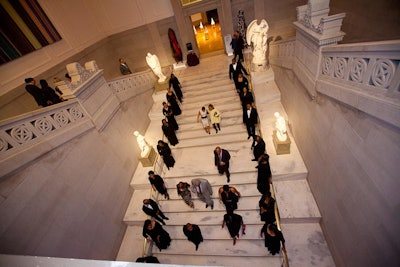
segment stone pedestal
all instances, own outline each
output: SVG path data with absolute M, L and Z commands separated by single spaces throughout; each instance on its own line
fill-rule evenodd
M 287 135 L 287 139 L 284 141 L 280 141 L 277 136 L 276 130 L 274 130 L 273 133 L 273 141 L 277 155 L 286 154 L 290 154 L 290 146 L 291 142 L 289 136 L 290 135 Z
M 162 91 L 166 93 L 169 86 L 169 81 L 167 78 L 165 81 L 160 83 L 161 82 L 156 81 L 155 84 L 155 92 L 160 92 Z
M 184 61 L 178 63 L 174 63 L 173 65 L 173 68 L 174 70 L 185 69 L 187 68 L 186 62 L 182 62 Z
M 150 148 L 147 154 L 142 157 L 142 156 L 139 157 L 139 161 L 140 161 L 143 167 L 151 167 L 153 166 L 155 161 L 157 157 L 157 154 L 152 146 L 150 146 Z

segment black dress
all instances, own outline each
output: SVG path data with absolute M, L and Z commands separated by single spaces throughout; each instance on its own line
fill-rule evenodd
M 225 191 L 224 190 L 221 194 L 222 202 L 225 204 L 227 212 L 229 210 L 231 210 L 232 211 L 237 209 L 237 204 L 239 199 L 237 195 L 229 190 L 227 195 Z
M 281 245 L 281 241 L 284 245 L 285 241 L 282 232 L 281 233 L 278 229 L 276 235 L 274 236 L 269 235 L 267 231 L 267 224 L 265 224 L 262 229 L 263 232 L 265 236 L 265 247 L 267 247 L 269 251 L 272 255 L 274 255 L 280 252 Z
M 170 95 L 169 93 L 166 94 L 166 98 L 170 105 L 172 109 L 174 115 L 177 116 L 181 114 L 182 113 L 178 103 L 177 102 L 175 94 L 172 91 Z
M 62 102 L 59 96 L 57 95 L 55 90 L 48 86 L 47 87 L 43 87 L 42 90 L 46 98 L 46 99 L 50 100 L 53 104 L 56 104 Z
M 178 130 L 179 128 L 179 126 L 175 119 L 174 114 L 172 110 L 172 108 L 168 107 L 167 109 L 165 108 L 162 109 L 163 114 L 166 118 L 169 124 L 174 127 L 175 130 Z
M 158 222 L 155 222 L 155 227 L 151 230 L 146 229 L 148 228 L 143 227 L 143 235 L 146 239 L 149 235 L 153 241 L 160 250 L 168 248 L 171 242 L 171 239 L 168 233 L 162 227 Z
M 171 153 L 172 153 L 170 148 L 168 144 L 164 142 L 163 141 L 163 146 L 157 145 L 157 148 L 158 152 L 162 157 L 164 162 L 168 169 L 171 167 L 173 167 L 175 163 L 175 161 Z
M 162 128 L 162 130 L 164 134 L 167 138 L 169 142 L 172 146 L 174 146 L 179 143 L 179 142 L 175 133 L 175 131 L 173 127 L 168 124 L 164 125 L 163 123 Z
M 258 191 L 262 194 L 263 194 L 270 191 L 270 189 L 269 178 L 270 178 L 272 174 L 271 173 L 270 166 L 268 160 L 264 161 L 261 161 L 258 166 L 257 186 Z
M 248 80 L 247 78 L 243 76 L 242 79 L 242 81 L 240 81 L 238 80 L 237 84 L 238 88 L 237 88 L 239 95 L 243 92 L 243 88 L 245 87 L 249 90 L 248 84 Z
M 180 85 L 180 83 L 177 77 L 172 77 L 174 78 L 170 78 L 169 83 L 169 87 L 171 87 L 171 84 L 174 90 L 176 95 L 180 102 L 182 102 L 183 95 Z
M 275 205 L 275 200 L 271 197 L 269 200 L 268 204 L 266 203 L 265 202 L 265 196 L 262 196 L 259 202 L 260 212 L 261 221 L 263 221 L 267 224 L 270 224 L 275 222 L 276 221 L 275 214 L 275 209 L 274 211 Z M 264 210 L 262 213 L 261 208 L 265 209 Z
M 243 221 L 241 216 L 237 214 L 233 213 L 234 214 L 225 214 L 224 217 L 225 224 L 226 224 L 230 234 L 232 238 L 233 238 L 238 235 Z
M 190 232 L 187 228 L 186 230 L 186 226 L 183 226 L 183 231 L 185 235 L 188 239 L 189 241 L 193 242 L 196 246 L 200 244 L 199 243 L 203 242 L 203 238 L 199 227 L 198 225 L 192 224 L 193 229 Z
M 165 188 L 164 187 L 164 182 L 162 178 L 158 175 L 155 175 L 155 178 L 153 179 L 149 177 L 149 180 L 150 184 L 154 185 L 154 186 L 159 193 L 163 195 L 167 193 L 167 189 Z

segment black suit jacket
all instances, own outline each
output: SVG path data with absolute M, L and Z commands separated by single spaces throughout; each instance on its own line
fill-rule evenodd
M 146 214 L 150 216 L 155 217 L 155 216 L 157 212 L 158 210 L 159 212 L 159 207 L 157 203 L 151 199 L 149 199 L 150 201 L 150 203 L 149 203 L 153 209 L 153 210 L 144 205 L 143 205 L 142 209 Z
M 222 157 L 221 161 L 224 162 L 226 167 L 228 168 L 229 166 L 230 155 L 228 151 L 224 149 L 221 149 L 222 153 Z M 215 162 L 215 166 L 220 166 L 219 164 L 220 162 L 219 155 L 214 151 Z
M 26 87 L 25 86 L 27 92 L 31 94 L 34 98 L 38 105 L 45 107 L 47 106 L 47 100 L 45 96 L 43 91 L 38 87 L 32 84 L 27 84 Z
M 231 79 L 233 78 L 236 83 L 238 75 L 238 74 L 242 72 L 243 73 L 247 75 L 248 75 L 247 71 L 246 70 L 242 65 L 240 62 L 237 62 L 236 70 L 234 69 L 232 64 L 230 64 L 229 69 L 229 78 Z
M 250 116 L 251 117 L 248 117 L 247 112 L 247 110 L 245 111 L 244 118 L 245 123 L 248 124 L 252 125 L 253 124 L 257 124 L 258 122 L 258 114 L 256 109 L 252 107 L 251 109 Z

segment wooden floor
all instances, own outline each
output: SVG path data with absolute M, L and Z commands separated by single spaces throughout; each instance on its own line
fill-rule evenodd
M 196 34 L 196 39 L 200 54 L 203 54 L 220 50 L 224 49 L 223 39 L 222 37 L 220 25 L 217 23 L 215 26 L 207 25 L 202 29 L 196 28 L 197 33 Z

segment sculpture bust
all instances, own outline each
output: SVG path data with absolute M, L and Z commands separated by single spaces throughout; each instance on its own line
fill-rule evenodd
M 154 73 L 154 74 L 158 76 L 159 80 L 157 81 L 160 83 L 164 82 L 166 80 L 166 76 L 162 73 L 161 66 L 158 57 L 155 55 L 150 54 L 152 53 L 147 53 L 146 60 L 147 63 L 150 67 Z
M 276 123 L 275 124 L 277 136 L 278 140 L 282 141 L 286 141 L 287 139 L 287 132 L 286 123 L 285 119 L 281 116 L 279 112 L 275 112 L 274 115 L 276 119 Z
M 149 145 L 145 139 L 146 138 L 137 131 L 135 131 L 134 134 L 137 138 L 137 142 L 141 152 L 141 157 L 145 157 L 150 149 Z
M 251 61 L 255 64 L 265 64 L 266 60 L 266 53 L 268 46 L 267 41 L 268 37 L 267 33 L 269 28 L 268 24 L 264 19 L 262 20 L 261 21 L 258 25 L 257 20 L 253 20 L 249 25 L 247 29 L 246 36 L 246 40 L 248 44 L 252 44 L 253 46 L 253 61 Z

